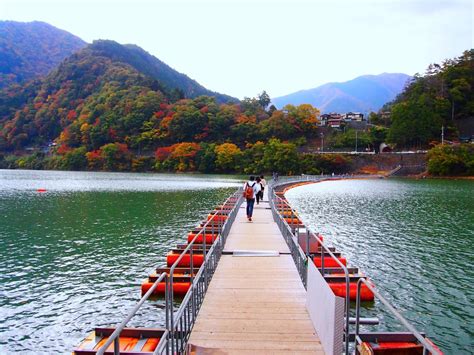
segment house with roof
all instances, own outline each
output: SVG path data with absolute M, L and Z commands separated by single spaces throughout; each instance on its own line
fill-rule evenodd
M 344 115 L 344 119 L 347 121 L 353 121 L 362 122 L 364 119 L 364 114 L 357 112 L 349 112 Z

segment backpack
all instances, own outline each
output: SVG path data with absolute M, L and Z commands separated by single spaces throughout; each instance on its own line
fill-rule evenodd
M 244 192 L 244 198 L 249 199 L 253 199 L 254 192 L 253 191 L 253 186 L 256 184 L 254 183 L 251 187 L 247 182 Z

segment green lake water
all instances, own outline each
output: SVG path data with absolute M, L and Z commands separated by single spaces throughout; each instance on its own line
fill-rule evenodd
M 373 281 L 379 290 L 418 330 L 423 331 L 447 354 L 472 354 L 474 347 L 474 271 L 474 181 L 389 179 L 391 180 L 343 180 L 307 185 L 290 190 L 286 195 L 291 204 L 300 212 L 304 222 L 312 229 L 323 234 L 328 245 L 333 245 L 347 257 L 350 266 L 357 266 Z M 373 306 L 364 309 L 363 315 L 380 317 L 381 323 L 376 329 L 404 329 L 396 326 L 396 322 L 378 301 Z M 367 326 L 368 331 L 376 328 Z
M 156 266 L 164 264 L 167 250 L 177 243 L 184 242 L 187 231 L 203 219 L 207 212 L 242 184 L 240 179 L 230 176 L 137 174 L 0 170 L 0 354 L 69 354 L 75 345 L 95 326 L 110 326 L 118 324 L 140 297 L 140 284 Z M 419 329 L 426 332 L 448 354 L 470 354 L 473 347 L 473 292 L 474 184 L 469 181 L 360 180 L 328 182 L 300 187 L 289 191 L 286 196 L 301 213 L 306 223 L 319 232 L 347 256 L 350 264 L 358 266 L 371 278 L 382 293 Z M 137 316 L 130 321 L 131 326 L 162 326 L 164 322 L 163 301 L 147 302 Z M 395 322 L 377 301 L 374 306 L 365 309 L 365 315 L 380 317 L 383 327 L 395 329 Z M 38 188 L 45 188 L 47 193 L 37 193 Z
M 241 184 L 240 180 L 227 176 L 100 173 L 0 170 L 0 354 L 69 354 L 82 338 L 96 326 L 110 326 L 118 324 L 139 299 L 141 282 L 156 266 L 164 264 L 167 250 L 177 243 L 184 242 L 187 232 L 207 215 L 208 211 L 221 202 Z M 164 326 L 163 301 L 146 302 L 139 313 L 129 324 L 133 326 Z M 47 193 L 37 193 L 38 188 L 45 188 Z

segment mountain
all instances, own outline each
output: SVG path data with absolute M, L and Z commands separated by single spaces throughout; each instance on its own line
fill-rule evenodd
M 43 146 L 59 138 L 74 146 L 82 144 L 79 136 L 87 136 L 88 146 L 95 149 L 109 142 L 124 142 L 140 148 L 140 134 L 147 130 L 153 130 L 159 125 L 168 105 L 182 98 L 182 93 L 190 96 L 209 95 L 215 98 L 201 100 L 199 109 L 208 105 L 217 105 L 211 101 L 237 101 L 228 96 L 214 93 L 204 88 L 186 76 L 177 72 L 136 46 L 124 46 L 112 41 L 95 41 L 94 43 L 71 55 L 45 77 L 29 81 L 21 86 L 9 86 L 0 91 L 0 150 L 16 150 L 31 146 Z M 145 139 L 159 140 L 159 131 L 154 135 Z M 131 136 L 138 141 L 130 143 Z M 159 121 L 155 116 L 155 112 L 160 116 Z
M 26 23 L 11 21 L 0 21 L 0 88 L 16 83 L 21 83 L 37 77 L 46 75 L 64 59 L 87 45 L 83 40 L 65 31 L 43 22 L 32 22 Z
M 363 112 L 376 111 L 381 108 L 384 104 L 394 99 L 404 88 L 411 77 L 409 75 L 398 73 L 384 73 L 379 75 L 367 75 L 361 76 L 349 81 L 340 83 L 328 83 L 312 89 L 300 91 L 284 96 L 273 98 L 272 102 L 276 107 L 281 108 L 288 104 L 299 105 L 305 103 L 311 104 L 319 109 L 322 113 L 337 112 Z
M 107 57 L 116 62 L 120 62 L 131 66 L 141 73 L 159 81 L 163 85 L 170 90 L 175 89 L 180 89 L 186 98 L 194 98 L 200 96 L 211 96 L 216 97 L 217 101 L 221 103 L 231 101 L 237 102 L 238 100 L 230 96 L 211 91 L 207 89 L 194 80 L 183 74 L 178 72 L 157 58 L 136 45 L 126 44 L 128 45 L 122 45 L 110 40 L 100 40 L 95 42 L 89 47 L 95 55 Z

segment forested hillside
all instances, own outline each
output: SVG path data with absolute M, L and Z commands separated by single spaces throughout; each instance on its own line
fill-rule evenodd
M 473 126 L 474 114 L 474 50 L 471 49 L 458 58 L 447 60 L 440 64 L 431 64 L 424 75 L 416 75 L 408 87 L 392 102 L 386 105 L 384 109 L 391 111 L 390 121 L 385 123 L 390 126 L 387 139 L 399 147 L 426 147 L 432 142 L 440 141 L 443 127 L 446 140 L 457 140 L 464 137 L 470 138 L 474 133 Z
M 20 88 L 8 88 L 0 92 L 0 150 L 8 154 L 21 153 L 4 160 L 3 166 L 64 169 L 123 170 L 222 171 L 247 171 L 253 168 L 276 168 L 280 171 L 298 171 L 299 163 L 288 158 L 297 154 L 297 146 L 316 133 L 319 111 L 310 105 L 288 106 L 280 111 L 268 106 L 270 99 L 264 91 L 258 98 L 247 98 L 239 102 L 220 103 L 217 98 L 208 96 L 184 99 L 185 93 L 153 78 L 150 67 L 143 63 L 142 50 L 131 49 L 138 57 L 124 55 L 123 46 L 111 41 L 99 41 L 85 48 L 67 59 L 44 79 L 30 82 Z M 36 152 L 27 158 L 20 155 L 27 151 Z
M 0 168 L 66 169 L 75 170 L 245 172 L 277 171 L 281 173 L 318 173 L 345 172 L 350 169 L 350 158 L 339 155 L 326 155 L 302 152 L 314 150 L 322 129 L 318 126 L 320 111 L 310 104 L 288 105 L 279 110 L 270 104 L 270 98 L 264 91 L 257 98 L 247 98 L 238 102 L 227 96 L 196 96 L 203 92 L 212 94 L 184 75 L 178 73 L 138 47 L 121 45 L 112 41 L 97 41 L 67 58 L 45 78 L 31 81 L 21 86 L 10 86 L 0 91 Z M 461 57 L 431 66 L 425 76 L 416 76 L 406 90 L 383 109 L 391 111 L 391 116 L 371 114 L 371 124 L 361 131 L 350 128 L 324 130 L 326 148 L 360 147 L 365 150 L 377 150 L 379 144 L 387 139 L 399 148 L 426 147 L 439 137 L 441 126 L 445 126 L 446 138 L 458 138 L 458 122 L 473 120 L 473 50 L 464 53 Z M 458 164 L 453 171 L 467 170 Z M 313 148 L 304 147 L 311 142 Z
M 68 56 L 86 46 L 85 42 L 79 38 L 67 32 L 43 22 L 32 22 L 26 23 L 11 21 L 0 21 L 0 89 L 9 85 L 19 83 L 23 83 L 31 79 L 48 74 L 54 68 Z

